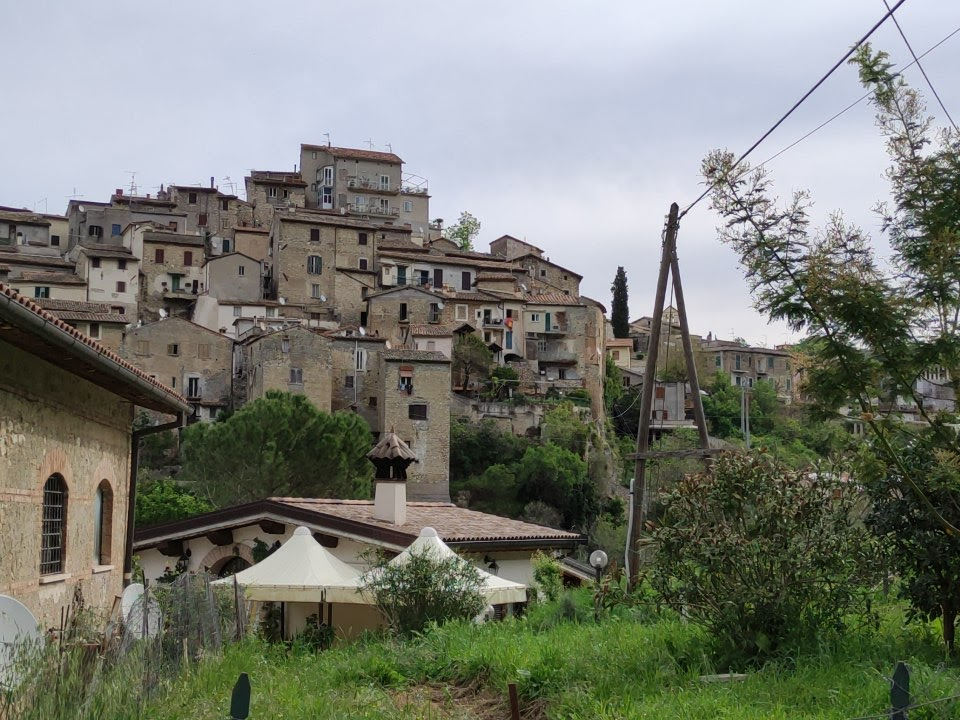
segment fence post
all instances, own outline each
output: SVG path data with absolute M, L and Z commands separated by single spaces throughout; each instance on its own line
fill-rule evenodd
M 251 694 L 251 687 L 248 675 L 247 673 L 241 673 L 233 689 L 231 698 L 230 715 L 231 720 L 247 720 L 249 713 Z
M 509 700 L 512 720 L 519 720 L 520 718 L 518 696 L 516 683 L 508 683 Z
M 907 713 L 906 711 L 910 704 L 909 679 L 909 671 L 907 666 L 902 662 L 898 662 L 893 675 L 890 695 L 891 701 L 891 720 L 907 720 Z

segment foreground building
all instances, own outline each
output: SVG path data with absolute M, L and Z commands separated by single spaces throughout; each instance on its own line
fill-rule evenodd
M 4 285 L 0 285 L 0 537 L 7 552 L 0 554 L 0 594 L 10 595 L 25 603 L 45 629 L 58 627 L 64 610 L 81 598 L 86 607 L 106 616 L 123 587 L 125 564 L 129 572 L 127 540 L 133 418 L 137 407 L 182 417 L 189 407 L 183 398 L 86 336 Z

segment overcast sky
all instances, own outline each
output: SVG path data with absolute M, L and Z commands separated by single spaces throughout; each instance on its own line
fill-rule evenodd
M 541 246 L 552 260 L 585 275 L 581 291 L 609 306 L 611 280 L 621 263 L 628 273 L 632 318 L 651 313 L 663 220 L 671 201 L 685 206 L 699 195 L 699 162 L 711 148 L 726 147 L 738 154 L 762 134 L 886 11 L 882 0 L 675 0 L 669 3 L 488 0 L 481 2 L 249 2 L 234 0 L 149 4 L 125 2 L 36 2 L 5 2 L 0 10 L 5 50 L 0 77 L 6 92 L 0 130 L 0 203 L 63 213 L 70 195 L 104 202 L 115 187 L 129 187 L 133 170 L 140 193 L 155 192 L 161 183 L 239 183 L 249 169 L 293 169 L 302 141 L 360 148 L 392 149 L 405 160 L 405 170 L 429 178 L 432 217 L 451 221 L 467 209 L 483 222 L 477 249 L 506 232 Z M 868 105 L 863 103 L 769 165 L 782 194 L 804 187 L 812 190 L 818 218 L 839 208 L 879 239 L 871 205 L 885 195 L 886 156 Z M 754 312 L 733 252 L 716 241 L 715 218 L 704 201 L 683 220 L 679 236 L 680 260 L 692 330 L 770 345 L 786 341 L 786 333 Z M 853 67 L 836 74 L 750 158 L 760 163 L 862 95 Z M 907 0 L 897 15 L 916 52 L 921 53 L 960 26 L 960 4 L 954 0 Z M 960 120 L 960 33 L 924 59 L 923 64 L 950 112 Z M 901 65 L 910 55 L 890 22 L 873 39 Z M 923 80 L 914 67 L 906 75 L 919 88 Z M 942 122 L 941 110 L 931 102 L 930 111 Z

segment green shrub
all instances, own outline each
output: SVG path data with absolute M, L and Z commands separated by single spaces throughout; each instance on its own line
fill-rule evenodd
M 538 597 L 549 602 L 554 602 L 559 598 L 563 590 L 563 576 L 561 564 L 554 558 L 538 550 L 531 558 L 534 582 Z
M 857 518 L 862 511 L 861 495 L 852 483 L 844 483 L 836 472 L 798 473 L 760 453 L 751 455 L 725 455 L 718 459 L 711 471 L 688 476 L 663 499 L 662 522 L 652 536 L 659 550 L 649 579 L 660 601 L 682 612 L 712 635 L 725 664 L 778 655 L 833 631 L 841 631 L 847 617 L 867 614 L 869 590 L 877 578 L 877 543 Z

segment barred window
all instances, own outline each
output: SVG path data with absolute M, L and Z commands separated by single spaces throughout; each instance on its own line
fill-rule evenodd
M 99 565 L 109 565 L 111 561 L 113 499 L 113 493 L 110 484 L 107 480 L 103 480 L 96 490 L 94 497 L 94 552 L 93 563 Z
M 61 475 L 55 474 L 49 477 L 44 485 L 42 513 L 42 534 L 40 568 L 40 575 L 58 574 L 64 571 L 67 498 L 68 494 L 65 481 Z

